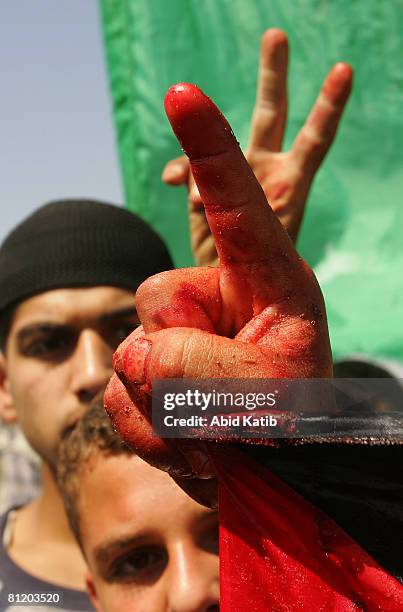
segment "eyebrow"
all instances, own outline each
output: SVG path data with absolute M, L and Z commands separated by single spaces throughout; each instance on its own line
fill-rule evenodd
M 54 322 L 48 321 L 50 322 L 40 322 L 31 324 L 24 327 L 17 333 L 18 341 L 22 341 L 36 333 L 51 333 L 56 331 L 61 332 L 67 332 L 72 329 L 72 325 L 64 323 Z M 133 305 L 130 307 L 126 307 L 114 310 L 110 312 L 102 314 L 97 320 L 102 323 L 106 323 L 115 319 L 126 318 L 137 316 L 136 310 Z
M 94 551 L 94 557 L 96 562 L 100 567 L 109 562 L 110 556 L 120 552 L 131 548 L 149 544 L 150 533 L 144 533 L 140 535 L 117 538 L 108 540 L 108 541 L 97 546 Z M 203 511 L 196 518 L 197 521 L 203 522 L 215 516 L 218 516 L 218 511 L 215 509 L 209 509 L 207 512 Z
M 107 322 L 114 319 L 119 318 L 124 318 L 132 316 L 137 316 L 137 312 L 134 306 L 126 307 L 117 309 L 107 313 L 105 313 L 97 319 L 101 322 Z

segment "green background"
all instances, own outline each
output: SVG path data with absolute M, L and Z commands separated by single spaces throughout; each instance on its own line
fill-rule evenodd
M 159 179 L 165 162 L 181 153 L 163 112 L 163 99 L 168 86 L 179 81 L 195 82 L 211 96 L 228 118 L 242 145 L 246 144 L 249 122 L 254 100 L 260 37 L 267 27 L 281 27 L 290 38 L 291 55 L 289 77 L 289 119 L 284 147 L 290 146 L 315 99 L 323 79 L 332 64 L 340 60 L 351 62 L 355 72 L 354 89 L 337 140 L 316 179 L 297 248 L 316 271 L 326 298 L 333 350 L 336 357 L 354 352 L 365 352 L 379 356 L 403 358 L 403 64 L 403 2 L 396 0 L 100 0 L 107 61 L 113 100 L 123 180 L 127 205 L 152 223 L 166 239 L 179 267 L 192 263 L 188 241 L 185 191 L 164 186 Z

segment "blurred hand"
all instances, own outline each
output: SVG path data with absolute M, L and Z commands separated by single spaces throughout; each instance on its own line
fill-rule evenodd
M 349 65 L 340 62 L 334 65 L 325 79 L 318 97 L 304 125 L 297 136 L 291 149 L 282 153 L 282 145 L 287 116 L 287 86 L 288 42 L 285 33 L 277 29 L 268 29 L 262 37 L 256 103 L 253 115 L 249 143 L 245 155 L 271 206 L 295 243 L 302 220 L 308 195 L 316 173 L 334 139 L 340 119 L 351 91 L 352 71 Z M 170 185 L 188 185 L 188 207 L 191 242 L 193 254 L 198 265 L 217 265 L 217 251 L 207 221 L 201 197 L 189 166 L 188 158 L 183 156 L 168 162 L 161 178 Z
M 114 355 L 115 375 L 110 382 L 105 397 L 106 408 L 120 434 L 145 460 L 167 471 L 201 502 L 208 495 L 209 482 L 196 480 L 204 486 L 195 493 L 187 478 L 203 479 L 213 476 L 205 444 L 197 440 L 164 440 L 153 436 L 150 412 L 150 400 L 153 379 L 178 377 L 205 378 L 281 378 L 330 377 L 332 369 L 325 309 L 321 292 L 313 273 L 297 253 L 288 235 L 268 204 L 264 193 L 241 151 L 224 117 L 214 105 L 195 85 L 181 84 L 170 89 L 165 100 L 166 111 L 173 128 L 187 155 L 205 207 L 207 219 L 216 242 L 220 263 L 218 268 L 195 268 L 165 272 L 150 278 L 141 285 L 136 294 L 136 306 L 142 325 L 125 340 Z

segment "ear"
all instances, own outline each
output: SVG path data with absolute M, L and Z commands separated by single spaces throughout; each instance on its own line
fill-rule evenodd
M 14 405 L 12 397 L 10 390 L 9 380 L 7 374 L 6 359 L 3 353 L 0 351 L 0 416 L 5 423 L 13 423 L 17 421 L 17 416 Z
M 90 572 L 91 571 L 87 571 L 85 576 L 86 588 L 87 592 L 92 604 L 97 612 L 104 612 L 99 601 L 98 598 L 93 578 Z

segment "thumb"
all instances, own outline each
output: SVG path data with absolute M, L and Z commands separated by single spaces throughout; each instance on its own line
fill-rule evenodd
M 183 327 L 173 327 L 140 336 L 135 332 L 118 348 L 114 356 L 114 369 L 129 390 L 133 386 L 136 393 L 152 393 L 152 379 L 181 378 L 264 378 L 268 376 L 267 357 L 264 346 L 249 344 L 196 329 Z
M 105 395 L 105 407 L 119 433 L 145 460 L 179 478 L 196 477 L 203 480 L 214 476 L 214 470 L 205 451 L 205 443 L 195 439 L 165 440 L 157 437 L 153 434 L 151 422 L 151 402 L 152 380 L 164 378 L 194 378 L 265 377 L 267 370 L 267 358 L 262 347 L 250 345 L 193 328 L 169 328 L 146 334 L 142 330 L 133 332 L 117 350 L 114 356 L 114 368 L 117 375 L 112 378 Z
M 164 183 L 173 186 L 179 186 L 187 184 L 188 188 L 190 202 L 193 207 L 198 208 L 203 206 L 199 191 L 192 174 L 190 170 L 190 166 L 188 158 L 185 156 L 181 156 L 181 157 L 170 160 L 165 167 L 162 174 L 162 179 Z
M 189 178 L 190 168 L 189 162 L 187 156 L 182 156 L 177 158 L 170 160 L 166 165 L 163 171 L 162 176 L 162 180 L 167 184 L 176 186 L 186 184 Z

